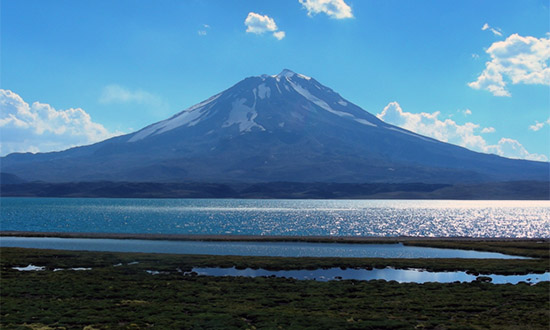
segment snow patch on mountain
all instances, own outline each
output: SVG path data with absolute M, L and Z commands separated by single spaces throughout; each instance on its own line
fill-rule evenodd
M 283 94 L 282 93 L 279 86 L 278 82 L 276 82 L 275 85 L 276 86 L 279 93 L 279 94 Z
M 292 71 L 287 69 L 283 69 L 280 73 L 272 77 L 276 78 L 277 81 L 279 81 L 283 78 L 289 78 L 295 75 L 296 74 Z
M 409 131 L 398 128 L 392 127 L 386 127 L 386 129 L 394 131 L 407 135 L 411 136 L 430 142 L 435 143 L 439 142 L 439 141 L 419 135 Z
M 288 78 L 285 79 L 289 82 L 293 89 L 304 97 L 309 101 L 315 104 L 325 110 L 338 116 L 347 118 L 352 119 L 362 124 L 375 127 L 378 126 L 374 124 L 365 119 L 357 118 L 352 114 L 350 113 L 336 110 L 331 107 L 324 101 L 311 94 L 308 90 L 300 85 L 301 84 L 296 83 Z
M 265 128 L 254 121 L 258 114 L 255 110 L 256 101 L 253 105 L 251 108 L 246 105 L 247 99 L 241 98 L 232 103 L 232 108 L 230 112 L 229 116 L 227 120 L 221 127 L 228 127 L 237 124 L 240 132 L 249 132 L 255 127 L 265 132 Z
M 311 80 L 311 77 L 306 76 L 302 74 L 296 73 L 290 70 L 286 69 L 285 68 L 282 72 L 276 75 L 272 76 L 270 76 L 274 78 L 278 81 L 282 80 L 284 78 L 291 78 L 295 76 L 307 80 Z
M 220 97 L 223 93 L 219 93 L 211 97 L 206 100 L 191 107 L 187 109 L 187 111 L 191 111 L 202 107 L 206 105 L 211 103 Z
M 355 120 L 355 121 L 368 126 L 377 127 L 377 125 L 372 123 L 367 120 L 358 118 L 353 119 Z
M 147 127 L 138 132 L 129 139 L 128 142 L 135 142 L 152 135 L 156 135 L 164 133 L 184 125 L 193 126 L 202 120 L 203 115 L 206 114 L 208 109 L 215 105 L 214 101 L 223 94 L 220 93 L 179 113 L 168 119 Z
M 308 90 L 304 88 L 300 85 L 287 78 L 286 78 L 294 90 L 311 102 L 326 110 L 330 112 L 335 112 L 326 102 L 318 98 L 311 94 Z
M 260 99 L 269 98 L 271 94 L 271 91 L 269 87 L 268 88 L 265 84 L 261 84 L 258 86 L 258 90 L 257 94 Z

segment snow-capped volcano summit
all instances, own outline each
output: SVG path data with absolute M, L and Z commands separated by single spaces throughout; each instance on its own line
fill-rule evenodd
M 147 127 L 131 136 L 128 142 L 135 142 L 153 136 L 162 134 L 181 127 L 189 127 L 206 125 L 210 127 L 215 126 L 219 129 L 227 128 L 234 133 L 236 127 L 239 133 L 243 133 L 255 131 L 277 130 L 295 122 L 301 123 L 306 117 L 330 117 L 335 116 L 364 125 L 375 127 L 379 125 L 385 126 L 379 119 L 342 98 L 338 93 L 322 85 L 312 78 L 284 69 L 281 73 L 274 75 L 264 75 L 247 78 L 229 89 L 183 111 L 168 119 Z
M 39 154 L 13 154 L 2 158 L 2 172 L 15 174 L 26 180 L 63 181 L 106 180 L 151 181 L 265 182 L 270 181 L 331 182 L 433 182 L 444 183 L 533 179 L 548 180 L 548 163 L 514 160 L 474 152 L 413 133 L 386 123 L 342 97 L 336 92 L 310 77 L 286 69 L 276 75 L 263 75 L 246 78 L 228 89 L 184 110 L 170 118 L 146 127 L 134 133 L 110 139 L 93 145 L 70 149 L 62 152 Z

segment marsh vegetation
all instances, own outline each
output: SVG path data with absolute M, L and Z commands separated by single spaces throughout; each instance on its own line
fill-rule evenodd
M 547 258 L 527 260 L 415 259 L 311 258 L 280 258 L 183 255 L 163 255 L 130 253 L 84 252 L 1 248 L 1 328 L 6 329 L 96 329 L 236 328 L 247 329 L 259 328 L 364 329 L 393 329 L 424 328 L 428 329 L 493 328 L 506 329 L 521 328 L 546 329 L 550 320 L 550 283 L 499 285 L 478 281 L 471 283 L 430 283 L 420 284 L 379 281 L 357 281 L 353 280 L 323 282 L 261 277 L 252 278 L 236 277 L 186 276 L 175 270 L 189 271 L 194 267 L 222 267 L 280 269 L 306 269 L 336 267 L 368 268 L 372 267 L 421 268 L 435 270 L 466 270 L 470 272 L 507 274 L 548 271 L 550 266 Z M 44 271 L 18 271 L 12 268 L 30 264 L 45 267 Z M 531 245 L 527 243 L 522 254 L 528 253 Z M 145 270 L 159 271 L 153 276 Z M 77 271 L 70 268 L 92 268 Z M 52 271 L 61 268 L 65 271 Z

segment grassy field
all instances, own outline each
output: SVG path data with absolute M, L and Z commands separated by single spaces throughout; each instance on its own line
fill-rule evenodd
M 408 259 L 342 258 L 274 258 L 87 252 L 2 248 L 0 252 L 0 325 L 2 329 L 184 329 L 188 328 L 293 329 L 412 329 L 548 329 L 550 325 L 550 283 L 505 285 L 476 282 L 443 284 L 439 283 L 414 284 L 380 281 L 339 281 L 321 282 L 274 278 L 259 278 L 184 276 L 175 269 L 189 270 L 193 267 L 219 266 L 244 268 L 293 269 L 340 267 L 366 268 L 392 266 L 398 268 L 424 268 L 434 270 L 465 270 L 472 272 L 505 274 L 549 271 L 550 259 L 514 260 Z M 494 242 L 477 242 L 490 251 L 513 248 L 516 254 L 528 255 L 541 250 L 548 252 L 549 244 L 530 241 Z M 29 265 L 46 266 L 46 271 L 20 272 L 11 267 Z M 57 268 L 77 268 L 93 268 L 85 271 L 52 271 Z M 437 241 L 432 243 L 452 247 L 455 242 Z M 150 275 L 145 270 L 166 271 L 160 275 Z M 464 242 L 463 248 L 473 247 Z

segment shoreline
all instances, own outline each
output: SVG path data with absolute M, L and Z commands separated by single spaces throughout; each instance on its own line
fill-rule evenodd
M 550 242 L 550 237 L 532 238 L 496 237 L 427 237 L 405 236 L 363 236 L 359 237 L 355 236 L 273 236 L 251 235 L 216 235 L 194 234 L 160 234 L 138 233 L 110 233 L 88 232 L 57 232 L 25 231 L 11 231 L 1 230 L 0 237 L 44 237 L 67 238 L 86 238 L 109 239 L 128 239 L 151 240 L 188 241 L 196 241 L 259 242 L 309 242 L 316 243 L 318 242 L 329 243 L 390 244 L 403 242 L 426 241 L 476 242 Z

